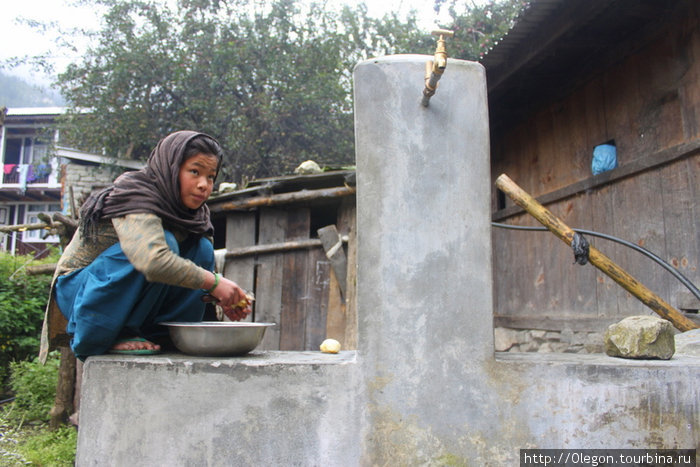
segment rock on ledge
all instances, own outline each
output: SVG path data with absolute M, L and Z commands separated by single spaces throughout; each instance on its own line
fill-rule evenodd
M 673 326 L 669 321 L 653 316 L 633 316 L 624 319 L 618 323 L 609 326 L 605 334 L 605 351 L 608 356 L 637 359 L 660 359 L 667 360 L 671 358 L 675 351 L 675 346 Z

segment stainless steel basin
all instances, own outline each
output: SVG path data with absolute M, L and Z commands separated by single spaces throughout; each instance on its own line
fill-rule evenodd
M 267 328 L 276 325 L 273 323 L 204 321 L 206 322 L 166 322 L 160 323 L 168 328 L 170 336 L 177 349 L 184 353 L 199 356 L 236 356 L 248 353 L 257 347 L 261 341 Z

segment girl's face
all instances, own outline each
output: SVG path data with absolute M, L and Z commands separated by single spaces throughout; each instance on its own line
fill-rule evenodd
M 182 202 L 187 208 L 194 210 L 198 209 L 208 198 L 212 192 L 214 183 L 217 173 L 218 160 L 215 156 L 202 153 L 199 153 L 183 162 L 180 167 L 179 174 L 180 190 L 180 194 Z

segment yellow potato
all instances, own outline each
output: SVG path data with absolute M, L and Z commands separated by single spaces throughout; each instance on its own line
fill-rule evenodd
M 233 308 L 237 307 L 244 308 L 253 302 L 255 298 L 253 294 L 252 293 L 248 293 L 245 298 L 240 300 Z
M 341 344 L 337 340 L 333 339 L 325 339 L 320 346 L 320 350 L 325 353 L 338 353 L 341 349 Z

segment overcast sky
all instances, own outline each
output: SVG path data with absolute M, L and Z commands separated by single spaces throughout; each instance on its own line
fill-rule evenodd
M 58 72 L 69 63 L 78 59 L 81 51 L 76 55 L 69 55 L 63 50 L 55 46 L 56 36 L 52 30 L 42 34 L 38 30 L 20 22 L 20 18 L 45 22 L 56 22 L 64 30 L 79 27 L 94 29 L 99 29 L 99 20 L 94 9 L 74 7 L 72 0 L 4 0 L 0 17 L 0 30 L 4 39 L 0 41 L 0 61 L 13 57 L 28 55 L 36 55 L 52 51 Z M 365 0 L 370 16 L 380 17 L 391 11 L 396 11 L 403 17 L 412 9 L 417 11 L 420 21 L 420 26 L 427 31 L 435 27 L 434 23 L 433 0 Z M 35 72 L 27 70 L 4 70 L 3 71 L 18 74 L 26 79 Z M 354 0 L 328 0 L 328 4 L 354 4 Z M 39 81 L 48 82 L 47 77 Z

